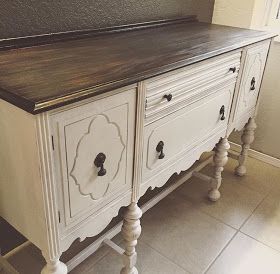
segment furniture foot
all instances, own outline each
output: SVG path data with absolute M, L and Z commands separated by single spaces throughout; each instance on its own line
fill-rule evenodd
M 124 216 L 124 220 L 122 228 L 122 233 L 125 243 L 125 251 L 123 255 L 123 262 L 124 266 L 121 271 L 121 274 L 138 274 L 138 272 L 135 266 L 137 258 L 137 254 L 135 250 L 135 246 L 137 245 L 137 240 L 141 234 L 141 230 L 140 219 L 142 215 L 142 210 L 138 207 L 137 203 L 131 203 L 126 212 Z
M 250 118 L 248 122 L 245 126 L 243 133 L 241 137 L 242 143 L 242 149 L 238 159 L 239 164 L 238 165 L 235 169 L 235 174 L 239 176 L 244 176 L 246 173 L 246 168 L 245 164 L 248 156 L 248 151 L 250 148 L 250 146 L 254 140 L 254 132 L 257 127 L 256 123 L 254 118 Z
M 213 158 L 214 166 L 215 166 L 214 175 L 211 184 L 212 184 L 211 189 L 208 194 L 208 198 L 212 201 L 217 201 L 220 197 L 221 195 L 219 189 L 221 185 L 222 178 L 221 174 L 228 160 L 228 152 L 227 152 L 230 147 L 227 138 L 221 138 L 219 142 L 216 146 L 215 149 L 215 153 Z
M 67 268 L 67 266 L 63 263 L 59 261 L 59 258 L 55 259 L 51 259 L 47 258 L 43 253 L 43 255 L 45 258 L 47 263 L 46 266 L 42 269 L 41 274 L 66 274 L 68 273 Z

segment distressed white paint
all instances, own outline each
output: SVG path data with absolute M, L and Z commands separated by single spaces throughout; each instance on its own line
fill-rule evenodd
M 148 124 L 167 115 L 196 102 L 216 92 L 216 89 L 220 87 L 222 88 L 226 85 L 231 83 L 235 84 L 240 66 L 241 51 L 238 50 L 233 53 L 222 55 L 178 70 L 156 77 L 146 80 L 145 84 L 147 91 L 145 117 L 145 124 Z M 168 102 L 163 96 L 168 94 L 172 94 L 172 100 Z M 229 68 L 234 68 L 236 69 L 235 73 L 229 70 Z
M 137 203 L 134 202 L 130 204 L 130 205 L 126 210 L 125 214 L 124 215 L 124 219 L 122 229 L 122 235 L 124 239 L 125 249 L 125 251 L 123 255 L 123 260 L 124 266 L 121 271 L 121 274 L 138 274 L 138 272 L 135 266 L 136 265 L 137 255 L 135 248 L 137 244 L 137 240 L 141 234 L 141 230 L 140 219 L 142 215 L 142 210 L 138 207 Z
M 270 41 L 266 41 L 256 46 L 253 46 L 247 49 L 245 63 L 241 81 L 240 86 L 240 90 L 238 100 L 238 107 L 236 113 L 238 117 L 245 113 L 250 109 L 255 107 L 258 97 L 261 83 L 264 69 L 265 67 L 268 51 L 270 45 Z M 251 83 L 254 78 L 255 80 L 254 89 L 251 88 Z
M 235 171 L 238 176 L 244 176 L 246 173 L 246 165 L 245 167 L 247 156 L 248 158 L 248 152 L 250 148 L 250 145 L 253 143 L 254 139 L 254 132 L 256 129 L 257 127 L 254 118 L 250 118 L 244 129 L 241 139 L 242 141 L 242 149 L 240 155 L 238 159 L 239 165 L 236 167 Z
M 172 114 L 145 127 L 144 140 L 144 153 L 143 176 L 143 184 L 147 180 L 154 176 L 157 177 L 166 169 L 171 164 L 177 161 L 184 155 L 188 154 L 190 150 L 209 139 L 218 132 L 220 132 L 227 128 L 227 120 L 228 120 L 232 96 L 234 89 L 234 84 L 232 85 L 226 86 L 220 90 L 215 89 L 216 93 Z M 157 144 L 161 141 L 165 142 L 163 150 L 166 156 L 162 159 L 158 158 L 159 154 L 156 150 Z M 224 106 L 226 119 L 222 121 L 221 119 L 220 110 L 222 106 Z
M 141 232 L 140 219 L 142 213 L 137 204 L 138 199 L 150 188 L 163 186 L 173 173 L 178 173 L 191 167 L 203 152 L 212 150 L 216 144 L 214 177 L 210 180 L 213 185 L 208 197 L 215 202 L 220 197 L 221 173 L 226 162 L 228 145 L 227 138 L 229 132 L 234 129 L 239 130 L 255 113 L 259 88 L 251 98 L 246 84 L 253 73 L 246 73 L 249 66 L 261 78 L 264 67 L 258 62 L 254 62 L 250 56 L 259 56 L 265 62 L 268 43 L 261 43 L 242 50 L 241 65 L 240 64 L 240 50 L 195 65 L 190 68 L 182 69 L 127 87 L 96 97 L 41 114 L 33 116 L 1 100 L 0 124 L 3 131 L 1 138 L 5 145 L 1 148 L 4 153 L 0 157 L 0 164 L 6 168 L 1 174 L 1 215 L 41 249 L 47 263 L 41 273 L 46 274 L 67 274 L 67 267 L 59 261 L 62 252 L 68 249 L 74 240 L 97 235 L 104 229 L 123 206 L 128 206 L 124 218 L 122 233 L 125 239 L 124 266 L 120 273 L 136 274 L 136 244 Z M 98 169 L 94 164 L 95 156 L 101 152 L 105 153 L 107 157 L 104 165 L 108 173 L 102 179 L 97 176 Z M 170 105 L 159 100 L 165 93 L 170 88 L 177 99 Z M 253 137 L 251 118 L 245 130 L 244 144 L 249 144 Z M 155 150 L 157 143 L 161 140 L 165 142 L 164 150 L 165 158 L 158 160 L 158 154 Z M 220 109 L 225 106 L 225 119 L 221 120 Z M 231 66 L 237 66 L 236 73 L 228 72 Z M 246 153 L 242 153 L 240 157 L 246 160 Z M 205 70 L 210 74 L 209 78 L 205 77 Z M 250 101 L 244 107 L 244 100 Z M 238 80 L 236 74 L 240 66 Z
M 63 205 L 67 212 L 61 216 L 65 221 L 65 227 L 72 227 L 76 225 L 99 210 L 118 197 L 122 198 L 123 194 L 132 191 L 132 178 L 135 120 L 136 89 L 134 88 L 115 95 L 57 113 L 52 113 L 51 118 L 53 129 L 53 135 L 56 147 L 55 152 L 55 165 L 61 167 L 57 169 L 57 177 L 63 177 L 63 183 L 62 194 L 63 200 Z M 106 172 L 106 176 L 97 176 L 99 169 L 94 164 L 94 160 L 99 153 L 103 153 L 107 156 L 104 165 Z
M 213 158 L 214 166 L 214 174 L 211 185 L 211 189 L 208 194 L 209 199 L 212 201 L 217 201 L 220 197 L 221 195 L 219 189 L 221 185 L 222 179 L 222 175 L 221 175 L 228 160 L 228 155 L 227 151 L 229 150 L 230 146 L 226 137 L 225 138 L 221 138 L 221 139 L 215 148 L 215 153 Z

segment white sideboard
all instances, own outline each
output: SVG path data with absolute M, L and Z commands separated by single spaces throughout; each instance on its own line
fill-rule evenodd
M 122 231 L 125 242 L 124 265 L 121 274 L 136 274 L 136 244 L 141 232 L 140 220 L 142 213 L 136 202 L 149 188 L 162 187 L 173 174 L 189 169 L 199 158 L 203 152 L 214 150 L 214 163 L 213 178 L 208 178 L 211 185 L 209 199 L 216 202 L 220 197 L 221 174 L 228 158 L 229 143 L 227 139 L 232 130 L 241 130 L 245 127 L 242 137 L 243 146 L 236 172 L 240 177 L 246 173 L 245 163 L 248 150 L 254 138 L 255 120 L 261 83 L 271 39 L 258 41 L 177 69 L 86 99 L 33 115 L 1 99 L 0 104 L 1 151 L 0 212 L 2 216 L 41 250 L 47 263 L 41 274 L 67 274 L 67 266 L 58 259 L 75 240 L 97 235 L 104 230 L 114 217 L 118 215 L 120 208 L 126 206 Z M 203 178 L 203 174 L 195 174 Z

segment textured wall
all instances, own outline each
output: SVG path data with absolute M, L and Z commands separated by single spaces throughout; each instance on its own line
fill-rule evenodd
M 109 26 L 153 20 L 159 19 L 176 17 L 193 14 L 198 14 L 202 21 L 211 21 L 214 0 L 121 0 L 117 1 L 107 0 L 0 0 L 0 38 L 16 37 L 46 33 L 62 32 L 72 30 L 104 27 Z

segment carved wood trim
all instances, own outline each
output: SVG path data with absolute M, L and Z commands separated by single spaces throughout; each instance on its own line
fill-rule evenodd
M 139 193 L 140 185 L 142 182 L 142 173 L 144 146 L 144 115 L 146 103 L 146 86 L 144 82 L 139 82 L 137 92 L 137 99 L 136 108 L 137 106 L 136 115 L 136 119 L 135 140 L 134 161 L 133 184 L 133 191 L 132 202 L 137 202 L 139 198 Z
M 104 114 L 97 114 L 91 121 L 89 125 L 88 130 L 80 139 L 77 146 L 76 151 L 76 155 L 74 161 L 73 166 L 70 172 L 70 175 L 74 180 L 76 184 L 79 188 L 80 193 L 83 195 L 87 196 L 89 195 L 93 200 L 97 200 L 105 196 L 109 188 L 111 183 L 114 179 L 118 173 L 120 168 L 120 164 L 126 147 L 122 139 L 119 126 L 115 123 L 110 121 L 108 116 Z M 119 140 L 121 145 L 120 150 L 119 157 L 117 165 L 117 168 L 112 177 L 108 181 L 108 183 L 106 189 L 104 189 L 104 192 L 102 196 L 98 198 L 94 198 L 93 193 L 85 193 L 85 190 L 83 190 L 84 184 L 82 184 L 80 179 L 79 181 L 78 176 L 75 172 L 79 158 L 80 157 L 79 150 L 86 138 L 88 138 L 90 135 L 92 139 L 95 133 L 94 126 L 95 121 L 101 117 L 105 117 L 104 118 L 109 126 L 111 125 L 114 126 L 117 131 L 117 137 Z M 112 134 L 109 138 L 114 137 Z M 81 176 L 84 177 L 86 176 Z
M 186 170 L 192 166 L 200 157 L 204 152 L 210 151 L 214 148 L 216 144 L 221 138 L 226 136 L 226 129 L 225 127 L 217 133 L 210 137 L 205 140 L 198 146 L 191 150 L 186 152 L 175 160 L 172 165 L 165 169 L 161 169 L 162 171 L 157 174 L 141 184 L 140 189 L 140 196 L 143 196 L 148 189 L 153 189 L 156 187 L 162 187 L 173 174 L 175 173 L 179 174 L 182 171 Z
M 61 254 L 59 239 L 59 232 L 58 210 L 56 192 L 56 183 L 54 177 L 53 163 L 54 163 L 52 151 L 52 147 L 50 129 L 49 118 L 48 113 L 44 113 L 37 116 L 36 117 L 39 155 L 40 159 L 40 168 L 42 183 L 44 204 L 45 208 L 45 217 L 47 229 L 47 245 L 46 250 L 41 250 L 50 260 L 54 260 L 58 258 Z

